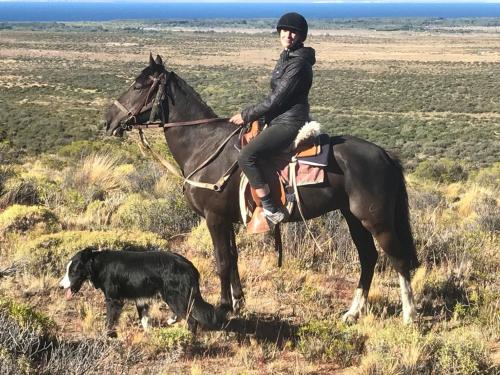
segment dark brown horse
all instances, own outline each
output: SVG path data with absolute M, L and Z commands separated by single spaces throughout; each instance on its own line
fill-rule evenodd
M 333 210 L 340 209 L 347 222 L 353 240 L 358 251 L 361 267 L 360 279 L 350 308 L 344 316 L 344 320 L 355 321 L 364 309 L 378 256 L 374 242 L 374 238 L 389 257 L 398 273 L 401 288 L 404 322 L 410 322 L 416 317 L 410 281 L 410 269 L 418 264 L 409 221 L 407 192 L 400 163 L 380 147 L 364 140 L 349 136 L 331 137 L 332 152 L 327 171 L 327 181 L 320 185 L 299 187 L 304 215 L 307 219 L 317 217 Z M 150 57 L 150 63 L 135 80 L 134 84 L 109 107 L 105 116 L 107 131 L 111 134 L 119 136 L 133 124 L 143 124 L 148 121 L 160 118 L 169 123 L 173 123 L 216 118 L 216 114 L 187 83 L 173 72 L 166 69 L 161 59 L 158 55 L 156 60 Z M 193 209 L 206 220 L 212 238 L 221 286 L 221 304 L 236 311 L 243 305 L 244 297 L 238 271 L 238 256 L 233 225 L 239 221 L 238 192 L 240 173 L 239 168 L 230 178 L 222 191 L 215 191 L 186 183 L 184 191 L 186 198 Z M 222 118 L 197 125 L 164 127 L 167 143 L 184 176 L 188 176 L 208 158 L 235 129 L 234 125 Z M 237 158 L 237 150 L 233 147 L 235 138 L 223 147 L 214 159 L 189 178 L 195 181 L 213 183 L 231 167 Z M 295 208 L 289 220 L 294 222 L 302 219 Z

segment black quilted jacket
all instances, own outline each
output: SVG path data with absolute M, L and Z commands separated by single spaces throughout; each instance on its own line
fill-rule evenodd
M 275 68 L 272 73 L 271 84 L 271 93 L 262 102 L 247 108 L 242 111 L 242 117 L 246 123 L 253 121 L 264 115 L 266 123 L 272 125 L 283 124 L 287 124 L 301 127 L 305 122 L 309 120 L 309 107 L 308 96 L 313 77 L 312 67 L 316 62 L 314 49 L 300 44 L 293 50 L 284 50 L 281 54 Z

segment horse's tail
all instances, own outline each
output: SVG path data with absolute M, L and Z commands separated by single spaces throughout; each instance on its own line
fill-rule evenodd
M 190 313 L 193 319 L 197 321 L 204 329 L 213 330 L 218 330 L 222 329 L 226 321 L 226 316 L 228 311 L 222 308 L 216 307 L 207 302 L 202 298 L 201 294 L 194 295 L 193 301 L 192 308 Z
M 410 219 L 407 189 L 403 172 L 403 168 L 399 159 L 391 155 L 389 155 L 396 169 L 398 186 L 396 194 L 395 211 L 395 216 L 394 216 L 396 232 L 403 247 L 403 255 L 408 262 L 410 269 L 418 268 L 419 264 L 415 245 L 410 223 Z

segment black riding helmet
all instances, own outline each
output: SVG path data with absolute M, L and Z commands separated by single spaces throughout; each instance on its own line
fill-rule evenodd
M 278 32 L 282 29 L 294 31 L 302 36 L 304 41 L 307 37 L 308 29 L 308 25 L 306 20 L 303 16 L 299 14 L 294 12 L 290 12 L 283 15 L 279 20 L 276 27 Z

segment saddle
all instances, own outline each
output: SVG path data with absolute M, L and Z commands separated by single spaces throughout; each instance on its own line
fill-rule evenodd
M 261 171 L 269 185 L 271 196 L 276 204 L 285 206 L 290 215 L 297 202 L 297 187 L 324 183 L 326 174 L 324 169 L 328 164 L 330 145 L 330 137 L 326 134 L 320 134 L 320 124 L 314 121 L 305 124 L 300 130 L 294 143 L 282 153 L 266 161 L 265 165 L 261 165 Z M 271 230 L 263 212 L 262 204 L 254 189 L 250 185 L 246 176 L 242 173 L 240 181 L 240 188 L 239 201 L 241 214 L 243 222 L 247 227 L 247 233 L 252 234 L 263 233 Z M 247 144 L 261 132 L 261 127 L 258 121 L 254 121 L 246 132 L 241 135 L 240 140 L 241 148 Z

